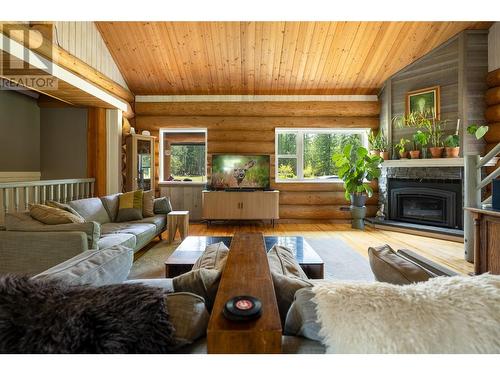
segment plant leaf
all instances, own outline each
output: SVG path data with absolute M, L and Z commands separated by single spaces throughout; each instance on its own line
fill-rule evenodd
M 488 126 L 479 126 L 475 132 L 476 139 L 480 139 L 488 132 L 489 128 Z

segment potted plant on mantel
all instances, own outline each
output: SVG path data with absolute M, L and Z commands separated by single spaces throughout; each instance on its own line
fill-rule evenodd
M 429 134 L 421 131 L 422 130 L 417 130 L 417 131 L 413 136 L 413 150 L 410 151 L 410 155 L 411 159 L 419 159 L 421 151 L 417 148 L 419 144 L 422 150 L 422 154 L 426 145 L 428 144 L 429 140 Z
M 383 158 L 381 159 L 388 160 L 389 158 L 388 143 L 386 137 L 382 134 L 384 133 L 380 131 L 375 135 L 374 131 L 370 131 L 368 137 L 369 145 L 370 149 L 369 153 L 373 156 L 379 156 Z
M 395 116 L 392 121 L 399 127 L 414 127 L 418 129 L 425 129 L 426 133 L 428 133 L 428 141 L 431 146 L 429 148 L 432 158 L 440 158 L 444 148 L 442 143 L 443 127 L 446 124 L 447 120 L 441 120 L 436 117 L 433 111 L 428 111 L 424 112 L 413 112 L 407 115 Z
M 369 150 L 370 155 L 375 156 L 380 156 L 380 150 L 378 146 L 378 134 L 376 134 L 372 131 L 374 130 L 370 130 L 368 137 L 369 146 L 370 152 Z
M 380 157 L 384 160 L 389 160 L 389 143 L 385 136 L 381 135 L 380 140 L 380 146 L 381 150 L 380 153 Z
M 395 144 L 394 147 L 394 148 L 397 152 L 401 160 L 402 159 L 407 159 L 408 157 L 408 151 L 406 151 L 406 144 L 410 143 L 410 140 L 403 138 L 401 138 L 399 142 L 400 143 Z
M 444 142 L 445 148 L 445 153 L 447 158 L 458 158 L 460 149 L 459 145 L 460 141 L 459 136 L 458 134 L 453 134 L 446 137 Z
M 358 229 L 364 229 L 364 219 L 366 215 L 366 209 L 365 205 L 367 197 L 371 197 L 373 193 L 370 182 L 380 176 L 381 171 L 379 167 L 383 160 L 381 157 L 374 155 L 369 155 L 368 150 L 361 146 L 349 144 L 344 147 L 343 152 L 334 154 L 332 159 L 338 169 L 338 177 L 343 180 L 345 191 L 345 199 L 351 202 L 352 223 L 352 227 Z

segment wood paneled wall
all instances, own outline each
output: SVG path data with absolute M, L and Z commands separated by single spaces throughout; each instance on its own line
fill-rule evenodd
M 161 128 L 206 128 L 208 132 L 208 171 L 209 176 L 211 171 L 211 156 L 215 153 L 228 153 L 239 154 L 246 153 L 271 155 L 271 187 L 280 190 L 280 219 L 289 221 L 334 220 L 350 219 L 350 213 L 339 209 L 348 205 L 343 196 L 343 185 L 339 183 L 275 183 L 274 157 L 275 147 L 275 128 L 366 128 L 377 129 L 379 125 L 379 102 L 347 102 L 264 102 L 242 103 L 215 102 L 205 103 L 182 103 L 178 102 L 160 103 L 136 103 L 136 115 L 135 122 L 137 131 L 148 130 L 157 137 Z M 368 200 L 368 215 L 373 216 L 377 209 L 378 193 Z M 379 188 L 374 184 L 375 193 Z
M 457 119 L 461 119 L 461 153 L 474 152 L 482 152 L 484 147 L 482 142 L 467 134 L 464 128 L 472 123 L 483 123 L 485 106 L 484 99 L 484 93 L 486 89 L 485 76 L 487 72 L 488 48 L 488 35 L 486 30 L 468 30 L 461 33 L 394 75 L 386 81 L 384 88 L 379 94 L 381 109 L 381 127 L 391 138 L 393 144 L 398 142 L 403 137 L 411 140 L 415 130 L 411 128 L 397 128 L 391 125 L 391 121 L 394 116 L 404 114 L 406 109 L 406 92 L 434 86 L 440 86 L 441 98 L 440 113 L 441 119 L 449 120 L 446 125 L 444 138 L 456 130 Z
M 90 21 L 57 21 L 53 23 L 53 42 L 74 56 L 80 59 L 122 86 L 126 88 L 128 87 L 119 69 L 109 51 L 95 23 Z
M 394 75 L 386 81 L 384 88 L 379 94 L 382 110 L 381 127 L 391 135 L 392 143 L 398 143 L 401 138 L 411 139 L 415 130 L 410 128 L 397 128 L 391 125 L 391 121 L 394 116 L 404 114 L 406 109 L 406 92 L 434 86 L 440 86 L 441 96 L 441 106 L 440 111 L 441 119 L 449 120 L 445 126 L 445 136 L 454 133 L 457 125 L 457 119 L 460 119 L 461 149 L 462 154 L 469 152 L 482 152 L 484 146 L 482 141 L 478 141 L 467 133 L 464 128 L 471 123 L 479 123 L 484 122 L 484 94 L 486 87 L 484 78 L 487 72 L 488 64 L 488 34 L 486 30 L 466 30 Z
M 99 197 L 107 194 L 107 162 L 106 164 L 107 152 L 106 123 L 106 109 L 91 107 L 88 110 L 87 142 L 87 174 L 88 176 L 96 179 L 94 187 L 94 195 Z

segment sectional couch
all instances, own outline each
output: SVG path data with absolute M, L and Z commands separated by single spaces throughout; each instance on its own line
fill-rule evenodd
M 214 273 L 221 272 L 224 265 L 228 249 L 221 243 L 211 245 L 212 249 L 208 249 L 198 261 L 190 275 L 186 274 L 173 279 L 169 278 L 127 280 L 133 260 L 133 250 L 117 245 L 101 250 L 87 250 L 61 263 L 34 276 L 33 279 L 56 279 L 72 285 L 84 285 L 99 286 L 126 283 L 140 283 L 149 286 L 162 288 L 168 293 L 167 306 L 170 315 L 174 317 L 176 330 L 186 343 L 176 351 L 180 354 L 207 354 L 206 332 L 211 306 L 218 288 L 218 278 L 213 277 Z M 319 325 L 315 322 L 311 322 L 310 313 L 303 315 L 304 321 L 297 317 L 297 307 L 294 307 L 292 316 L 287 318 L 290 322 L 283 320 L 282 353 L 287 354 L 321 354 L 326 351 L 319 339 L 310 339 L 311 335 L 303 334 Z M 287 304 L 286 311 L 292 302 L 296 289 L 311 285 L 297 263 L 293 261 L 293 257 L 283 252 L 271 252 L 269 259 L 273 274 L 281 278 L 288 278 L 297 273 L 301 274 L 300 279 L 284 287 L 281 281 L 277 287 L 279 304 Z M 209 276 L 200 280 L 195 273 L 201 269 L 207 271 Z M 308 303 L 306 312 L 315 307 Z M 221 249 L 213 251 L 219 244 Z M 287 312 L 283 310 L 284 318 Z
M 153 239 L 166 229 L 167 215 L 156 215 L 135 221 L 123 222 L 116 222 L 120 193 L 99 198 L 92 198 L 76 200 L 68 202 L 69 206 L 85 219 L 85 223 L 78 223 L 51 225 L 44 224 L 32 218 L 28 212 L 12 213 L 7 213 L 5 217 L 5 230 L 0 231 L 0 273 L 19 273 L 34 275 L 39 273 L 87 251 L 97 251 L 106 249 L 116 246 L 126 247 L 136 252 L 143 248 Z

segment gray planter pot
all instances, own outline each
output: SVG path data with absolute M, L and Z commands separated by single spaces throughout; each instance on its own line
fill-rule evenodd
M 365 205 L 367 197 L 367 194 L 350 194 L 351 202 L 351 207 L 350 207 L 352 218 L 352 228 L 357 229 L 364 229 L 364 219 L 366 215 L 366 209 Z
M 350 194 L 351 204 L 352 206 L 357 207 L 364 207 L 366 202 L 367 196 L 366 194 Z

